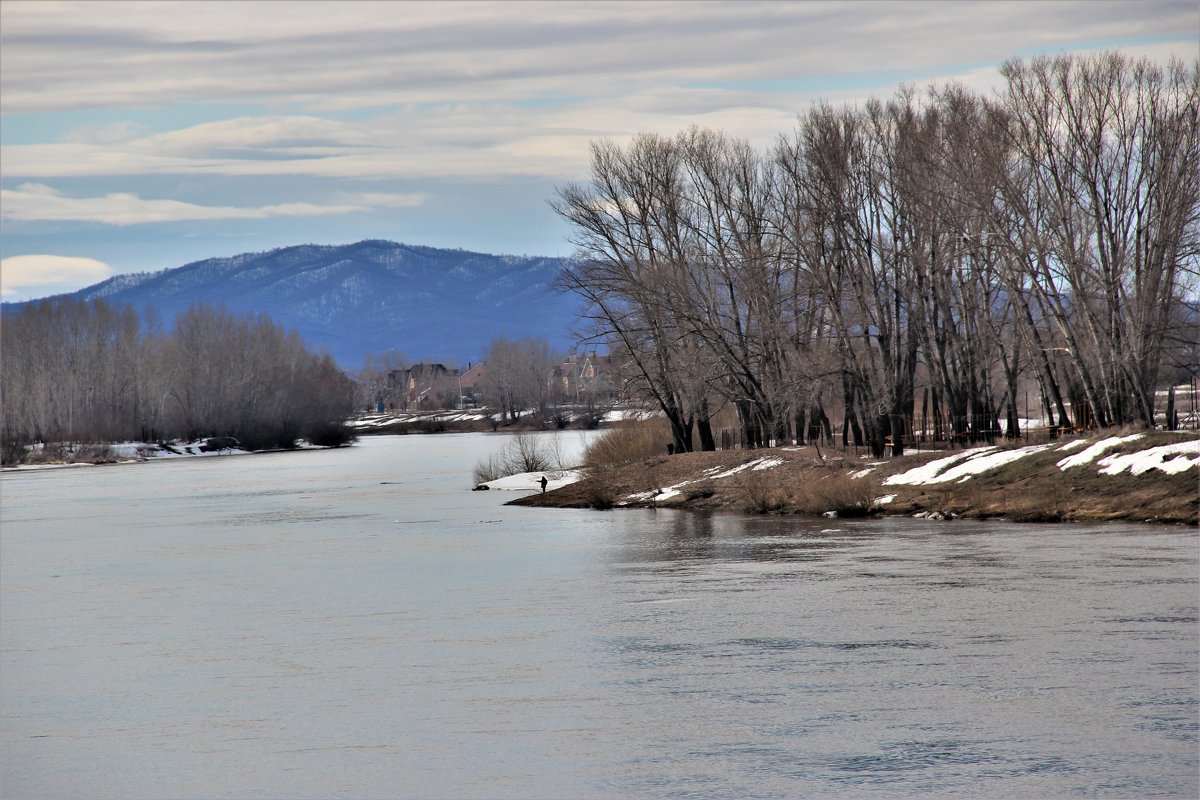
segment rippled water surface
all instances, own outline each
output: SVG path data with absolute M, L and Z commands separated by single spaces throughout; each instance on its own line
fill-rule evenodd
M 1198 797 L 1198 555 L 1196 530 L 1137 526 L 1035 526 L 894 519 L 859 521 L 704 516 L 658 511 L 581 512 L 503 507 L 507 494 L 466 491 L 473 462 L 503 442 L 495 436 L 373 437 L 350 449 L 5 474 L 0 505 L 2 788 L 3 797 L 897 797 Z

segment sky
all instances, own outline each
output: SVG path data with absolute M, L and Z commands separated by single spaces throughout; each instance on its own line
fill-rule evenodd
M 1164 63 L 1173 56 L 1192 61 L 1200 45 L 1200 5 L 1195 0 L 988 2 L 583 2 L 139 2 L 0 0 L 0 291 L 7 302 L 72 291 L 117 274 L 160 270 L 202 259 L 307 243 L 342 244 L 371 238 L 500 254 L 571 256 L 570 231 L 548 205 L 557 187 L 589 177 L 589 143 L 603 139 L 623 142 L 640 132 L 674 133 L 699 124 L 767 147 L 816 102 L 851 103 L 890 98 L 903 83 L 918 87 L 955 81 L 984 94 L 999 88 L 998 67 L 1007 59 L 1112 49 Z

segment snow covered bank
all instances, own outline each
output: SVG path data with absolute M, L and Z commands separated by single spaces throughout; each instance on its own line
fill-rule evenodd
M 1075 440 L 1061 445 L 1045 444 L 1005 450 L 993 446 L 974 448 L 942 458 L 889 477 L 882 482 L 884 486 L 925 485 L 953 482 L 963 483 L 973 478 L 1040 452 L 1055 449 L 1068 452 L 1086 448 L 1055 462 L 1061 472 L 1095 463 L 1101 475 L 1114 475 L 1127 471 L 1134 476 L 1156 469 L 1171 475 L 1200 465 L 1200 440 L 1192 440 L 1148 448 L 1131 453 L 1100 458 L 1106 451 L 1145 438 L 1145 433 L 1109 437 L 1090 443 L 1085 440 Z
M 249 451 L 239 447 L 223 446 L 224 442 L 216 439 L 203 439 L 185 443 L 179 442 L 164 444 L 128 441 L 103 445 L 77 445 L 73 447 L 66 447 L 59 457 L 48 458 L 40 445 L 32 447 L 30 460 L 19 465 L 3 467 L 3 471 L 22 471 L 141 461 L 238 455 L 245 455 L 254 452 L 279 452 L 275 451 Z M 294 449 L 324 449 L 302 442 Z
M 543 476 L 547 479 L 547 491 L 557 489 L 579 481 L 583 477 L 579 470 L 566 470 L 563 471 L 529 472 L 516 474 L 482 483 L 477 486 L 476 490 L 493 490 L 535 492 L 540 492 L 542 488 L 540 482 Z
M 1014 521 L 1127 520 L 1196 524 L 1200 498 L 1200 437 L 1195 433 L 1149 431 L 1120 435 L 1102 435 L 1013 446 L 991 445 L 950 452 L 906 454 L 899 458 L 876 460 L 850 453 L 808 448 L 787 448 L 690 453 L 656 457 L 614 466 L 547 495 L 527 485 L 528 495 L 512 502 L 520 505 L 584 508 L 628 507 L 741 510 L 756 513 L 813 513 L 814 502 L 840 503 L 843 498 L 870 497 L 860 512 L 927 516 L 934 519 L 1003 517 Z

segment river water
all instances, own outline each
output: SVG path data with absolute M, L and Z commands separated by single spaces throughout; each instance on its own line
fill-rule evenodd
M 468 491 L 472 465 L 504 437 L 473 434 L 367 438 L 354 448 L 5 474 L 0 489 L 2 788 L 4 798 L 656 797 L 1198 797 L 1198 552 L 1196 530 L 1130 525 L 1050 526 L 892 519 L 858 521 L 632 511 L 594 512 L 503 507 L 510 494 Z

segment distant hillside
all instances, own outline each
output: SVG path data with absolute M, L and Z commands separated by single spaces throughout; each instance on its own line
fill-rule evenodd
M 170 326 L 176 314 L 201 301 L 224 305 L 231 310 L 264 312 L 283 327 L 297 329 L 310 347 L 327 349 L 344 368 L 358 368 L 365 353 L 398 349 L 411 358 L 478 360 L 494 335 L 544 337 L 557 347 L 569 347 L 576 300 L 548 289 L 563 263 L 563 259 L 500 256 L 371 240 L 343 246 L 304 245 L 201 261 L 154 273 L 122 275 L 62 297 L 89 299 L 103 297 L 114 303 L 157 308 L 165 326 Z

